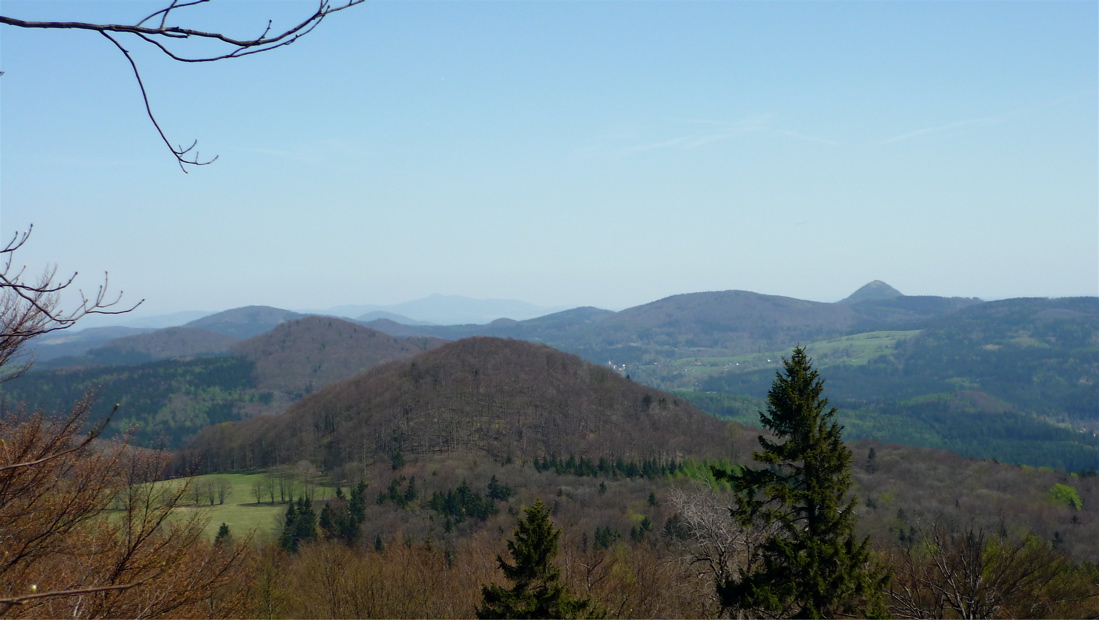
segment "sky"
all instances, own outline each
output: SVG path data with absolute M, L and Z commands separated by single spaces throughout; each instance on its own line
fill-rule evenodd
M 617 310 L 680 293 L 736 289 L 821 301 L 838 301 L 871 280 L 882 280 L 906 294 L 1001 298 L 1099 295 L 1099 2 L 583 2 L 400 2 L 373 0 L 331 16 L 294 45 L 259 55 L 207 64 L 175 64 L 136 40 L 121 39 L 142 71 L 153 111 L 172 143 L 191 144 L 216 163 L 182 173 L 149 121 L 131 68 L 116 47 L 95 32 L 0 29 L 0 234 L 7 237 L 34 224 L 33 236 L 15 259 L 35 274 L 52 264 L 92 291 L 109 271 L 110 285 L 132 302 L 144 299 L 139 316 L 264 304 L 289 309 L 404 302 L 434 294 L 518 300 L 548 306 L 594 306 Z M 248 37 L 301 20 L 316 3 L 217 0 L 176 13 L 174 24 Z M 3 1 L 0 14 L 21 19 L 135 23 L 160 3 Z

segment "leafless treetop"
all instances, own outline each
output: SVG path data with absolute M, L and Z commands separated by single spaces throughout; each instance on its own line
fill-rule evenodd
M 361 4 L 364 0 L 349 0 L 335 6 L 327 0 L 319 0 L 315 11 L 289 28 L 273 31 L 273 23 L 270 19 L 259 35 L 251 38 L 231 36 L 220 32 L 190 28 L 180 24 L 190 15 L 185 10 L 213 0 L 172 0 L 169 4 L 132 24 L 92 23 L 71 21 L 28 21 L 0 15 L 0 24 L 28 29 L 83 30 L 98 32 L 111 42 L 123 55 L 130 64 L 141 92 L 147 114 L 161 138 L 171 151 L 183 171 L 187 172 L 187 165 L 201 166 L 212 163 L 217 157 L 202 159 L 196 149 L 197 139 L 188 147 L 172 144 L 162 130 L 152 109 L 138 65 L 122 42 L 121 37 L 129 35 L 141 42 L 152 46 L 175 61 L 190 63 L 211 62 L 261 53 L 291 44 L 310 32 L 330 14 Z M 215 44 L 216 52 L 202 46 L 202 42 Z

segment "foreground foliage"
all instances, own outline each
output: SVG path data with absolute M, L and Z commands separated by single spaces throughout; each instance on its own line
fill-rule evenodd
M 953 532 L 938 527 L 918 533 L 918 539 L 906 548 L 890 551 L 888 559 L 896 574 L 889 590 L 890 610 L 895 617 L 926 618 L 1048 618 L 1093 617 L 1094 605 L 1089 611 L 1088 604 L 1096 599 L 1099 570 L 1093 565 L 1076 566 L 1063 555 L 1054 551 L 1050 544 L 1033 536 L 1012 538 L 1005 536 L 988 536 L 984 531 L 971 529 Z
M 775 380 L 769 393 L 767 413 L 760 413 L 762 426 L 773 433 L 775 440 L 760 435 L 761 450 L 752 457 L 768 469 L 743 468 L 738 472 L 720 472 L 721 477 L 731 480 L 737 500 L 732 512 L 741 527 L 772 530 L 752 559 L 735 575 L 717 583 L 723 606 L 774 617 L 831 617 L 855 614 L 882 614 L 881 593 L 887 577 L 872 566 L 868 539 L 855 540 L 854 500 L 845 499 L 851 484 L 851 453 L 841 440 L 841 428 L 833 420 L 835 411 L 822 396 L 824 385 L 802 348 L 796 348 Z
M 219 617 L 240 615 L 244 602 L 240 589 L 232 586 L 249 577 L 245 562 L 248 540 L 215 548 L 203 534 L 204 522 L 196 516 L 183 519 L 170 518 L 189 490 L 188 485 L 149 484 L 161 475 L 167 462 L 163 454 L 133 450 L 124 444 L 103 445 L 93 440 L 102 429 L 102 423 L 85 436 L 81 432 L 88 422 L 91 400 L 85 397 L 64 419 L 50 420 L 41 415 L 0 417 L 0 536 L 3 540 L 3 554 L 0 560 L 0 617 Z
M 574 599 L 561 582 L 560 569 L 553 564 L 558 548 L 560 533 L 549 519 L 550 510 L 540 499 L 524 510 L 526 516 L 516 526 L 514 537 L 507 545 L 514 564 L 509 563 L 498 555 L 497 561 L 505 576 L 513 585 L 510 589 L 495 585 L 488 585 L 483 588 L 483 604 L 477 611 L 478 618 L 486 619 L 509 618 L 575 618 L 591 610 L 591 599 Z

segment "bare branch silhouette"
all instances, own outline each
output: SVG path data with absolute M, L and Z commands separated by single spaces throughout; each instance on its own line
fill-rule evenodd
M 0 362 L 0 382 L 13 378 L 26 370 L 32 360 L 19 361 L 24 345 L 33 338 L 70 327 L 87 315 L 110 315 L 123 314 L 133 310 L 142 302 L 129 306 L 120 306 L 122 292 L 112 296 L 108 291 L 108 275 L 104 274 L 103 284 L 99 286 L 94 295 L 88 296 L 79 291 L 80 302 L 73 308 L 66 310 L 59 308 L 59 295 L 74 284 L 77 272 L 66 278 L 56 279 L 56 267 L 47 268 L 37 279 L 26 280 L 26 266 L 16 266 L 13 262 L 16 252 L 26 245 L 34 226 L 25 231 L 15 233 L 7 244 L 0 249 Z
M 120 24 L 56 21 L 28 21 L 0 15 L 0 24 L 28 29 L 65 30 L 86 30 L 100 33 L 119 49 L 129 63 L 137 81 L 148 116 L 163 141 L 169 148 L 183 172 L 188 172 L 187 166 L 201 166 L 213 163 L 218 156 L 203 160 L 195 150 L 197 139 L 185 148 L 181 145 L 174 146 L 164 133 L 152 109 L 139 67 L 117 36 L 131 35 L 152 46 L 173 60 L 188 63 L 212 62 L 260 53 L 289 45 L 310 32 L 330 14 L 361 4 L 366 0 L 350 0 L 334 6 L 327 0 L 319 0 L 316 10 L 304 19 L 288 28 L 272 32 L 273 22 L 269 19 L 261 35 L 254 38 L 238 38 L 214 31 L 194 29 L 176 25 L 169 25 L 169 19 L 177 16 L 185 9 L 208 3 L 213 0 L 193 0 L 186 2 L 172 0 L 170 4 L 150 14 L 135 24 Z M 220 46 L 218 51 L 211 53 L 194 53 L 195 41 L 210 42 Z M 150 22 L 155 22 L 154 26 L 145 25 Z

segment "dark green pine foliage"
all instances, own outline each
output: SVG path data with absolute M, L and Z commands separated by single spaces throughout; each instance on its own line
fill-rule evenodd
M 519 520 L 512 540 L 506 543 L 514 564 L 507 563 L 500 555 L 497 560 L 505 576 L 512 584 L 511 589 L 493 585 L 483 586 L 483 604 L 477 611 L 478 618 L 487 619 L 510 618 L 575 618 L 587 615 L 598 615 L 593 608 L 590 599 L 573 599 L 560 579 L 560 570 L 552 563 L 558 551 L 560 532 L 549 518 L 550 509 L 539 499 L 530 507 L 524 509 L 525 518 Z
M 487 496 L 493 500 L 508 501 L 514 493 L 513 489 L 500 483 L 494 474 L 487 485 Z
M 286 512 L 283 531 L 280 537 L 280 546 L 293 553 L 297 552 L 299 545 L 303 542 L 310 542 L 316 539 L 317 516 L 309 499 L 303 496 L 299 500 L 290 502 Z
M 737 609 L 759 616 L 815 618 L 860 615 L 879 616 L 883 614 L 882 593 L 889 577 L 874 565 L 865 539 L 859 543 L 854 536 L 856 500 L 845 500 L 851 482 L 851 452 L 842 442 L 840 426 L 833 421 L 836 411 L 823 396 L 823 382 L 801 347 L 795 349 L 769 391 L 767 413 L 760 412 L 762 426 L 774 433 L 775 441 L 759 436 L 762 450 L 752 455 L 765 469 L 742 468 L 739 473 L 714 470 L 715 476 L 731 482 L 738 502 L 731 512 L 742 526 L 769 532 L 752 567 L 716 586 L 723 605 L 729 609 Z
M 367 487 L 366 483 L 360 481 L 356 487 L 351 491 L 350 498 L 348 502 L 348 509 L 351 519 L 360 525 L 365 519 L 365 492 Z
M 232 536 L 228 525 L 223 522 L 220 526 L 215 538 L 214 545 L 216 547 L 224 547 L 231 543 L 232 539 Z
M 483 521 L 498 512 L 494 499 L 474 492 L 465 480 L 458 488 L 445 494 L 436 490 L 429 502 L 429 507 L 457 523 L 464 521 L 466 517 L 473 517 Z
M 352 546 L 359 542 L 362 524 L 365 519 L 365 501 L 364 496 L 367 484 L 360 482 L 357 487 L 351 489 L 350 498 L 346 498 L 338 488 L 336 498 L 326 501 L 321 511 L 318 523 L 322 534 L 326 540 L 338 540 Z

